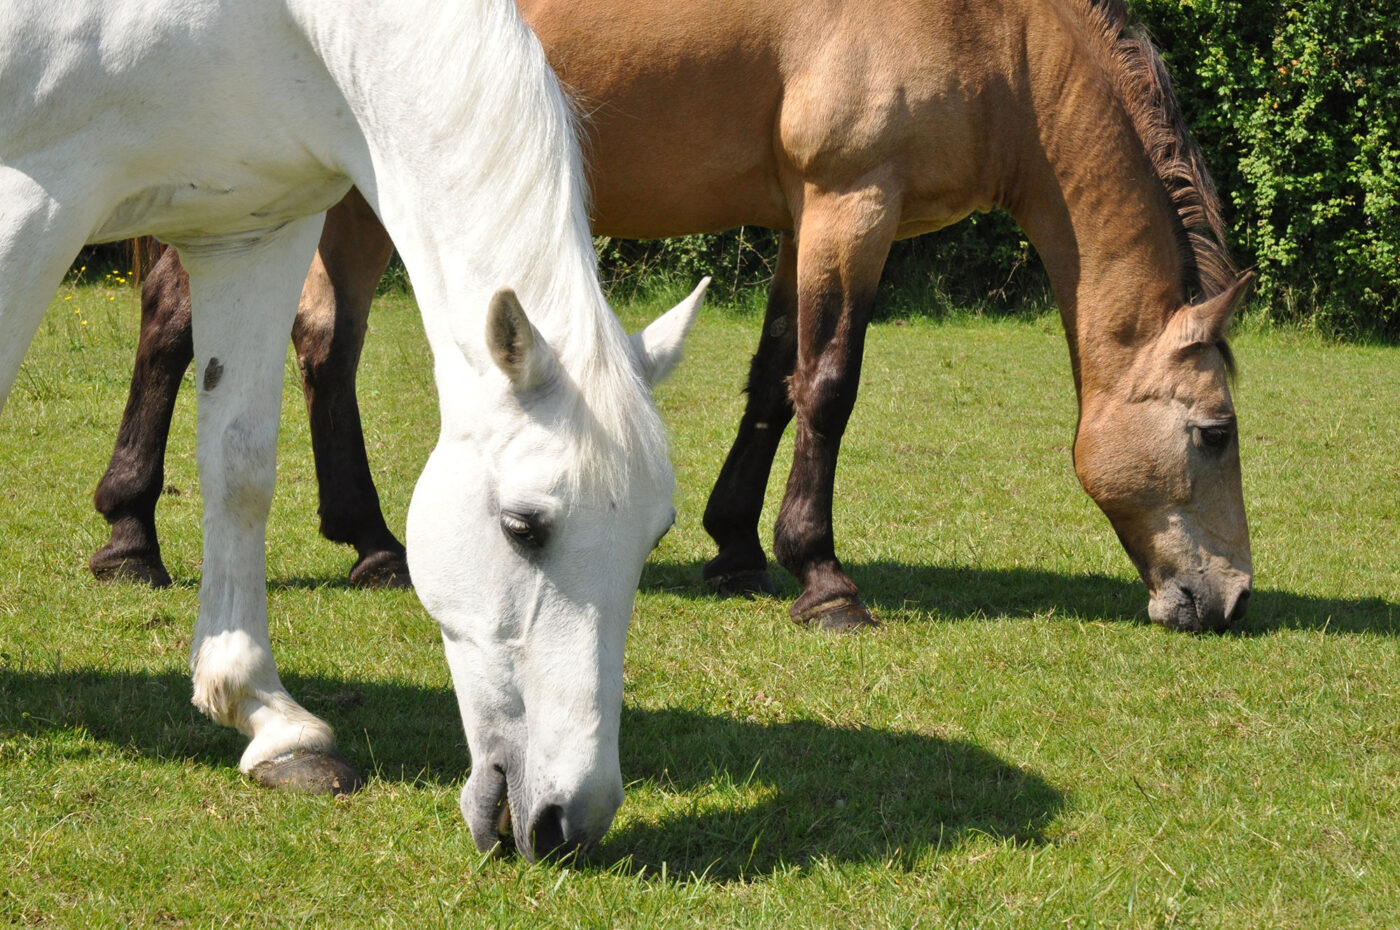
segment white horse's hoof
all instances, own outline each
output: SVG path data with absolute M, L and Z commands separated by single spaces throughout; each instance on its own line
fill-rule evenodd
M 330 794 L 336 797 L 354 792 L 363 787 L 364 781 L 357 771 L 338 751 L 333 749 L 323 751 L 293 750 L 256 765 L 247 774 L 261 786 L 278 790 L 309 794 Z

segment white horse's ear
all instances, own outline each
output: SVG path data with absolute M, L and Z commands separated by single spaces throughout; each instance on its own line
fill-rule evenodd
M 648 382 L 654 386 L 669 376 L 681 360 L 683 342 L 696 317 L 711 279 L 707 275 L 687 298 L 630 338 L 635 355 Z
M 505 287 L 494 294 L 489 304 L 486 328 L 487 344 L 494 362 L 509 378 L 516 391 L 523 392 L 537 387 L 549 380 L 554 364 L 553 352 L 530 322 L 513 290 Z

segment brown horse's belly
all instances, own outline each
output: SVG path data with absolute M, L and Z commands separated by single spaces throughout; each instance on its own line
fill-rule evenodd
M 718 5 L 717 9 L 679 6 L 666 0 L 518 0 L 519 6 L 541 40 L 553 66 L 584 112 L 595 232 L 625 238 L 658 238 L 754 225 L 788 230 L 793 222 L 782 187 L 775 147 L 775 128 L 782 86 L 767 20 L 773 12 L 762 5 Z
M 633 173 L 613 171 L 614 163 L 603 162 L 593 173 L 594 183 L 593 229 L 594 233 L 621 238 L 661 238 L 724 230 L 746 225 L 782 230 L 792 229 L 792 217 L 775 178 L 670 179 L 662 184 L 647 184 Z
M 901 216 L 894 238 L 902 240 L 937 231 L 961 221 L 974 212 L 987 212 L 991 205 L 977 207 L 967 206 L 957 210 L 933 211 L 912 214 L 907 211 Z

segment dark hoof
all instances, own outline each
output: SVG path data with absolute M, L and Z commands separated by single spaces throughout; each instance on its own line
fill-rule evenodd
M 726 597 L 736 596 L 750 598 L 757 596 L 776 596 L 777 590 L 771 576 L 767 570 L 760 569 L 734 572 L 705 577 L 704 582 L 716 594 Z
M 349 581 L 353 586 L 370 589 L 409 588 L 412 584 L 405 554 L 401 552 L 381 550 L 365 556 L 356 563 L 349 574 Z
M 794 621 L 826 632 L 839 633 L 855 633 L 874 628 L 880 625 L 873 615 L 858 599 L 831 602 L 813 607 L 802 614 L 793 616 Z
M 172 580 L 162 563 L 158 555 L 153 557 L 133 556 L 114 556 L 105 554 L 105 550 L 99 550 L 89 561 L 89 569 L 97 580 L 106 583 L 144 583 L 156 588 L 163 588 L 171 586 Z
M 351 764 L 337 751 L 333 749 L 327 752 L 295 750 L 259 764 L 249 773 L 251 778 L 263 787 L 305 794 L 330 794 L 336 797 L 359 790 L 364 784 L 363 779 Z

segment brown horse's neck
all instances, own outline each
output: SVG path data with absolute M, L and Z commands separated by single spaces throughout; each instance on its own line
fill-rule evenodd
M 1187 299 L 1182 288 L 1182 254 L 1176 210 L 1107 71 L 1113 66 L 1093 35 L 1083 33 L 1083 24 L 1052 17 L 1036 26 L 1043 34 L 1029 44 L 1027 102 L 1035 116 L 1023 123 L 1034 136 L 1027 141 L 1006 205 L 1036 247 L 1046 267 L 1066 329 L 1076 386 L 1081 398 L 1120 381 L 1140 348 L 1160 334 L 1168 316 Z

